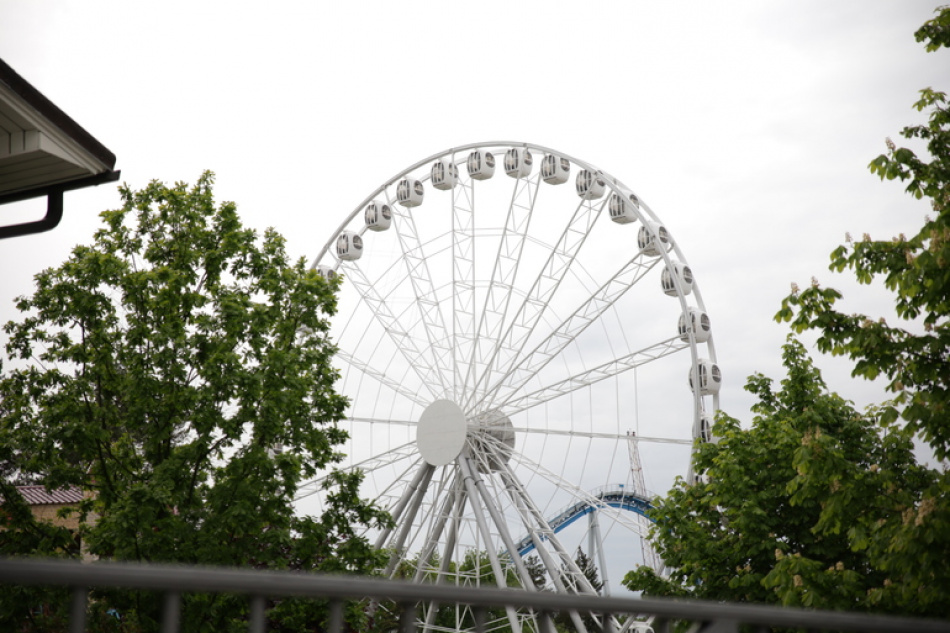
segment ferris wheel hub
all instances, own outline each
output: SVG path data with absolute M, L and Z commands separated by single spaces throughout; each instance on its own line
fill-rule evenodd
M 433 466 L 442 466 L 451 463 L 458 457 L 465 445 L 467 429 L 466 418 L 461 408 L 453 400 L 439 399 L 431 403 L 423 412 L 417 426 L 417 446 L 420 453 L 427 463 Z
M 499 470 L 507 463 L 515 446 L 515 432 L 510 418 L 498 409 L 493 409 L 477 415 L 470 420 L 470 429 L 474 434 L 474 443 L 477 449 L 485 454 L 485 459 L 480 460 L 478 466 L 480 471 L 486 473 Z

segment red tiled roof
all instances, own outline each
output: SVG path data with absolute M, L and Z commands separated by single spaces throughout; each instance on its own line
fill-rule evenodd
M 79 503 L 83 498 L 82 492 L 79 488 L 71 487 L 47 492 L 44 486 L 40 485 L 23 485 L 16 488 L 30 505 L 39 505 L 60 504 Z

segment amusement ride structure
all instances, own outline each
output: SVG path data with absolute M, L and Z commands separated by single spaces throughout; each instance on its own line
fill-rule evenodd
M 674 476 L 694 477 L 689 465 L 695 439 L 709 441 L 720 381 L 709 321 L 695 278 L 670 231 L 632 188 L 588 162 L 530 143 L 488 142 L 452 148 L 411 165 L 368 194 L 329 237 L 311 265 L 325 277 L 344 276 L 330 336 L 338 347 L 339 390 L 351 400 L 344 423 L 350 434 L 346 468 L 360 468 L 365 474 L 363 493 L 391 512 L 396 527 L 370 536 L 391 554 L 384 574 L 430 582 L 484 584 L 587 593 L 597 592 L 575 561 L 579 547 L 597 564 L 608 592 L 610 563 L 636 550 L 636 562 L 660 567 L 645 540 L 649 499 L 643 472 L 671 484 Z M 470 626 L 471 616 L 429 604 L 418 613 L 426 630 L 458 630 Z M 537 630 L 532 615 L 509 609 L 496 623 L 513 631 Z M 319 503 L 322 491 L 319 479 L 302 487 L 298 503 Z M 573 614 L 574 624 L 584 631 L 583 617 Z

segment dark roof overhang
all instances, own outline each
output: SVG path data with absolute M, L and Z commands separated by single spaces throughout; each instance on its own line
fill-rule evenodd
M 32 198 L 47 196 L 47 215 L 39 221 L 0 227 L 0 239 L 49 230 L 57 226 L 62 216 L 64 191 L 115 181 L 121 176 L 115 169 L 115 155 L 0 59 L 0 205 Z

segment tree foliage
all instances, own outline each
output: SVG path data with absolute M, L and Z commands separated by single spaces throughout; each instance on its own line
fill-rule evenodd
M 767 602 L 828 608 L 859 608 L 869 606 L 870 590 L 883 586 L 887 575 L 873 566 L 866 553 L 853 547 L 842 526 L 826 524 L 823 519 L 828 490 L 848 484 L 830 480 L 824 489 L 812 490 L 806 482 L 814 470 L 815 447 L 850 467 L 855 478 L 864 478 L 861 499 L 841 499 L 839 510 L 845 522 L 868 507 L 880 505 L 878 497 L 893 481 L 920 478 L 925 472 L 915 463 L 910 442 L 901 434 L 882 434 L 873 418 L 857 412 L 851 404 L 828 390 L 801 343 L 791 338 L 784 348 L 784 361 L 788 374 L 776 392 L 771 380 L 759 374 L 750 378 L 746 388 L 757 397 L 752 428 L 744 430 L 736 419 L 722 415 L 713 428 L 718 441 L 701 445 L 695 457 L 695 468 L 705 476 L 693 485 L 681 480 L 654 508 L 653 542 L 669 569 L 669 578 L 661 578 L 644 566 L 626 575 L 624 586 L 653 595 L 690 596 L 715 600 Z
M 574 557 L 574 564 L 581 573 L 594 591 L 600 594 L 604 584 L 599 577 L 599 571 L 595 563 L 579 546 Z M 584 591 L 581 587 L 580 579 L 575 578 L 569 566 L 562 563 L 561 574 L 566 590 L 570 593 L 580 593 Z M 561 611 L 554 618 L 555 627 L 560 631 L 570 632 L 581 630 L 576 625 L 569 612 Z M 601 630 L 600 620 L 590 613 L 580 612 L 578 616 L 588 632 Z
M 335 425 L 347 403 L 335 391 L 327 319 L 335 310 L 334 286 L 300 262 L 290 263 L 281 237 L 271 229 L 261 237 L 241 224 L 234 203 L 214 204 L 212 174 L 206 172 L 193 187 L 153 182 L 139 192 L 121 188 L 122 208 L 102 213 L 104 224 L 90 246 L 77 246 L 64 264 L 37 274 L 35 294 L 17 300 L 23 320 L 5 325 L 9 370 L 0 377 L 0 491 L 8 523 L 0 538 L 3 554 L 79 555 L 61 530 L 38 524 L 23 507 L 11 482 L 29 478 L 52 490 L 74 485 L 87 493 L 78 511 L 81 539 L 89 554 L 102 558 L 333 571 L 369 572 L 378 562 L 378 554 L 356 532 L 360 525 L 384 523 L 388 517 L 357 497 L 359 475 L 336 473 L 330 479 L 329 508 L 319 517 L 295 517 L 292 502 L 299 482 L 336 463 L 345 432 Z M 184 622 L 196 629 L 221 627 L 246 609 L 225 597 L 194 596 L 186 601 Z M 144 626 L 151 622 L 157 607 L 141 596 L 115 595 L 109 601 L 122 613 L 136 612 Z
M 911 451 L 914 439 L 921 438 L 941 461 L 950 457 L 950 144 L 950 114 L 945 93 L 926 88 L 914 107 L 929 114 L 928 124 L 906 127 L 901 135 L 926 142 L 928 158 L 888 141 L 888 152 L 871 161 L 870 170 L 885 180 L 901 179 L 912 196 L 930 199 L 934 213 L 915 236 L 876 242 L 867 236 L 833 251 L 831 270 L 852 272 L 864 285 L 881 278 L 894 296 L 900 326 L 859 314 L 845 314 L 835 307 L 842 294 L 814 283 L 804 290 L 792 289 L 775 318 L 790 322 L 794 332 L 816 331 L 818 350 L 852 359 L 854 376 L 872 379 L 884 375 L 894 399 L 862 416 L 826 389 L 799 344 L 793 341 L 785 347 L 786 380 L 782 390 L 773 394 L 765 377 L 753 376 L 746 387 L 759 397 L 753 428 L 743 432 L 736 421 L 723 415 L 716 427 L 719 444 L 700 446 L 695 467 L 706 472 L 706 479 L 692 486 L 682 482 L 656 507 L 656 544 L 671 570 L 670 578 L 661 578 L 642 568 L 627 575 L 626 586 L 653 594 L 688 595 L 730 600 L 775 601 L 787 604 L 950 617 L 950 471 L 917 465 Z M 915 34 L 930 52 L 950 45 L 950 8 L 944 7 Z

